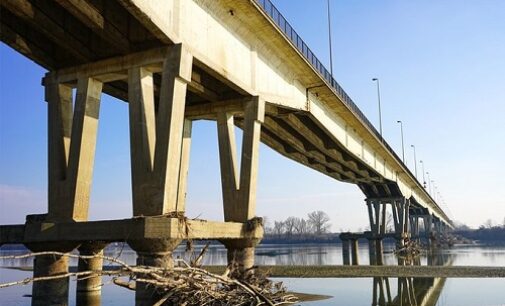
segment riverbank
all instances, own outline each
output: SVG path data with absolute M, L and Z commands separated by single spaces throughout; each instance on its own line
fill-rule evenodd
M 378 277 L 399 277 L 440 278 L 505 278 L 505 267 L 477 266 L 395 266 L 391 265 L 381 266 L 371 266 L 367 265 L 355 266 L 330 265 L 308 266 L 292 265 L 294 266 L 279 265 L 277 266 L 258 266 L 260 272 L 265 273 L 271 277 L 296 278 L 355 278 Z M 222 274 L 225 270 L 227 266 L 203 266 L 207 271 L 218 274 Z M 27 266 L 21 267 L 0 267 L 0 268 L 25 271 L 32 271 L 32 267 Z M 118 268 L 117 266 L 104 266 L 104 270 L 114 270 Z M 73 266 L 69 268 L 69 272 L 77 272 L 77 267 Z
M 505 267 L 461 266 L 364 266 L 325 266 L 260 266 L 259 270 L 266 273 L 271 277 L 296 278 L 352 278 L 375 277 L 406 277 L 435 278 L 439 277 L 446 278 L 505 278 Z M 223 273 L 225 266 L 207 266 L 204 268 L 211 272 L 216 273 Z

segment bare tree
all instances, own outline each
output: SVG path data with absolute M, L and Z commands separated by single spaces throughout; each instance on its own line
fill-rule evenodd
M 281 237 L 284 233 L 284 222 L 282 221 L 275 221 L 274 224 L 273 230 L 273 234 L 277 236 L 277 237 Z
M 293 235 L 295 227 L 295 223 L 297 222 L 295 217 L 288 217 L 284 222 L 284 230 L 287 237 L 291 237 Z
M 298 235 L 302 236 L 306 235 L 309 231 L 309 227 L 307 222 L 305 219 L 301 218 L 296 218 L 294 228 L 295 226 L 295 231 Z
M 324 212 L 322 211 L 315 211 L 308 214 L 308 222 L 310 225 L 313 231 L 316 235 L 319 235 L 328 232 L 328 231 L 330 227 L 330 222 L 329 224 L 330 219 L 328 215 Z

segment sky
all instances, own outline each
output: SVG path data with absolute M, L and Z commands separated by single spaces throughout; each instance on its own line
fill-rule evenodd
M 417 147 L 417 161 L 422 160 L 454 220 L 476 228 L 490 218 L 496 224 L 501 224 L 505 217 L 505 125 L 505 0 L 467 0 L 359 1 L 331 0 L 334 77 L 373 123 L 378 126 L 377 90 L 371 79 L 378 76 L 381 84 L 383 135 L 401 157 L 401 136 L 397 119 L 404 123 L 406 164 L 415 172 L 411 143 Z M 1 43 L 0 52 L 0 224 L 24 223 L 26 214 L 43 213 L 47 211 L 47 111 L 41 79 L 46 71 Z M 330 216 L 333 231 L 364 229 L 368 224 L 364 196 L 356 186 L 337 181 L 287 159 L 262 144 L 260 151 L 257 215 L 266 217 L 270 222 L 291 216 L 302 217 L 315 210 L 323 210 Z M 101 108 L 90 211 L 90 220 L 132 217 L 127 104 L 103 94 Z M 187 215 L 212 220 L 223 220 L 216 122 L 198 121 L 194 125 L 188 188 Z M 325 0 L 277 0 L 273 2 L 323 63 L 329 63 L 329 51 Z M 418 174 L 423 175 L 418 162 Z

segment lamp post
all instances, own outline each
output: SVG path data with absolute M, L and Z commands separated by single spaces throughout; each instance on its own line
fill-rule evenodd
M 436 201 L 437 197 L 436 199 L 437 187 L 436 189 L 435 181 L 433 180 L 431 180 L 432 191 L 434 200 Z
M 332 79 L 332 87 L 333 85 L 333 67 L 332 52 L 332 48 L 331 29 L 331 24 L 330 5 L 330 0 L 327 0 L 327 8 L 328 26 L 328 35 L 329 43 L 330 61 L 330 72 Z
M 405 163 L 405 155 L 404 142 L 403 125 L 402 121 L 400 120 L 399 120 L 396 122 L 400 124 L 401 132 L 402 154 L 402 158 L 404 165 Z
M 431 182 L 429 172 L 426 172 L 426 174 L 428 178 L 428 189 L 430 196 L 431 194 Z
M 426 190 L 426 183 L 425 174 L 424 167 L 424 163 L 421 159 L 420 161 L 421 165 L 422 165 L 423 181 L 423 185 Z
M 380 82 L 378 78 L 373 78 L 372 81 L 376 82 L 377 86 L 378 105 L 379 111 L 379 123 L 381 140 L 383 139 L 382 126 L 382 122 L 381 105 L 380 88 Z
M 411 145 L 411 146 L 413 149 L 414 154 L 414 158 L 415 174 L 417 180 L 417 165 L 416 154 L 416 150 L 415 145 Z

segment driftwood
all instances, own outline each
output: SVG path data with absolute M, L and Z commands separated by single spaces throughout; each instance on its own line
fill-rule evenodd
M 17 281 L 0 284 L 0 288 L 27 284 L 33 282 L 44 281 L 61 278 L 74 277 L 78 280 L 85 278 L 100 276 L 112 276 L 112 283 L 124 288 L 134 290 L 137 283 L 145 283 L 161 293 L 162 297 L 155 305 L 211 305 L 291 305 L 299 302 L 296 296 L 288 294 L 282 283 L 269 280 L 265 275 L 254 269 L 239 274 L 238 265 L 234 263 L 230 264 L 223 275 L 211 273 L 199 266 L 206 248 L 189 263 L 182 259 L 175 259 L 175 268 L 164 268 L 141 266 L 131 266 L 114 257 L 100 255 L 88 256 L 67 253 L 53 252 L 42 252 L 8 256 L 0 256 L 0 259 L 18 259 L 46 255 L 67 256 L 71 258 L 90 259 L 98 257 L 119 267 L 115 270 L 97 271 L 81 271 L 42 277 L 32 277 Z

